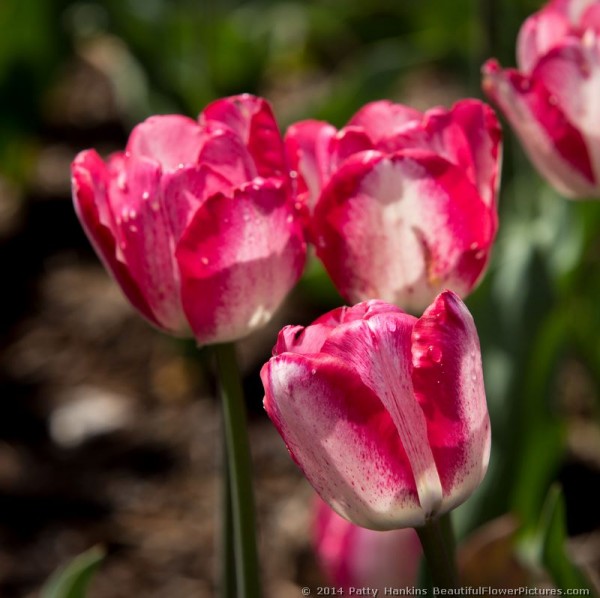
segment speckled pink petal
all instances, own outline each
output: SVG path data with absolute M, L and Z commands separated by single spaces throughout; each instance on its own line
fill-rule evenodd
M 107 198 L 108 175 L 105 164 L 94 150 L 87 150 L 78 154 L 72 165 L 72 178 L 74 206 L 80 221 L 87 235 L 104 265 L 117 282 L 132 305 L 147 319 L 156 326 L 162 327 L 149 306 L 137 283 L 131 276 L 126 265 L 117 258 L 117 252 L 115 234 L 112 229 L 112 213 L 109 208 Z
M 196 163 L 203 139 L 203 131 L 194 120 L 180 115 L 158 115 L 149 118 L 134 128 L 131 134 L 127 145 L 126 152 L 154 160 L 161 165 L 163 172 L 174 170 L 181 164 L 187 165 Z
M 208 105 L 200 115 L 199 120 L 200 124 L 212 127 L 220 123 L 235 132 L 246 146 L 254 161 L 258 174 L 265 178 L 286 176 L 287 170 L 283 141 L 269 103 L 261 98 L 247 94 L 243 94 L 218 100 Z
M 423 524 L 423 512 L 418 503 L 414 481 L 394 423 L 381 402 L 343 361 L 326 355 L 301 355 L 285 353 L 271 359 L 262 369 L 261 374 L 266 393 L 264 404 L 267 412 L 282 436 L 292 456 L 321 497 L 342 516 L 364 527 L 375 529 L 389 529 Z
M 472 317 L 460 299 L 452 292 L 446 291 L 440 294 L 415 325 L 412 334 L 412 375 L 414 391 L 425 414 L 429 440 L 443 489 L 442 513 L 450 510 L 463 502 L 481 482 L 486 471 L 489 459 L 491 436 L 489 419 L 487 410 L 478 337 Z
M 394 314 L 385 313 L 337 327 L 331 334 L 321 349 L 321 354 L 333 355 L 358 375 L 364 385 L 370 389 L 380 400 L 393 421 L 405 452 L 415 481 L 419 503 L 426 519 L 438 514 L 442 499 L 442 488 L 427 435 L 427 424 L 424 413 L 413 392 L 411 373 L 411 333 L 417 318 L 403 313 Z
M 382 100 L 368 103 L 354 115 L 347 125 L 362 128 L 368 135 L 374 144 L 378 144 L 383 139 L 399 133 L 405 129 L 421 121 L 423 114 L 409 107 L 386 100 Z
M 330 181 L 315 212 L 314 229 L 317 236 L 317 253 L 340 292 L 352 302 L 378 297 L 408 309 L 422 310 L 443 287 L 451 287 L 462 295 L 471 290 L 480 276 L 487 261 L 495 229 L 495 222 L 473 184 L 469 182 L 460 168 L 431 153 L 405 151 L 388 157 L 376 152 L 364 152 L 348 160 Z
M 211 196 L 200 206 L 183 235 L 176 249 L 176 258 L 180 267 L 183 307 L 198 342 L 202 344 L 229 341 L 245 336 L 266 323 L 299 277 L 303 268 L 306 250 L 300 225 L 294 217 L 285 188 L 279 183 L 265 181 L 243 185 L 232 197 L 218 194 Z
M 596 180 L 585 140 L 580 131 L 569 122 L 561 108 L 540 79 L 527 77 L 512 69 L 502 70 L 495 60 L 490 60 L 483 67 L 483 87 L 485 92 L 502 110 L 518 135 L 523 145 L 538 169 L 559 191 L 568 196 L 593 196 Z

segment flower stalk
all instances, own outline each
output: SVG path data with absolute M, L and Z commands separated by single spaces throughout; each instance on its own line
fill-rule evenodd
M 429 521 L 424 526 L 416 528 L 433 582 L 436 586 L 447 589 L 454 589 L 459 587 L 459 583 L 455 555 L 455 543 L 449 511 L 440 517 Z
M 230 501 L 232 520 L 235 573 L 239 598 L 259 598 L 261 594 L 260 589 L 253 493 L 251 479 L 251 471 L 250 454 L 242 387 L 233 343 L 214 345 L 222 400 L 227 465 L 226 469 L 229 475 Z M 227 547 L 227 539 L 223 540 Z

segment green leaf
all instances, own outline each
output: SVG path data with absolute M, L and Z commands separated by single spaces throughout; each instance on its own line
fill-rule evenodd
M 566 552 L 565 545 L 567 537 L 566 532 L 565 505 L 562 490 L 559 485 L 553 485 L 550 489 L 543 508 L 540 520 L 541 557 L 542 563 L 551 576 L 557 587 L 565 589 L 584 588 L 591 588 L 583 574 L 572 562 Z
M 87 588 L 95 571 L 105 556 L 105 552 L 103 548 L 95 546 L 74 558 L 68 565 L 56 571 L 52 575 L 47 582 L 42 591 L 41 598 L 85 598 Z

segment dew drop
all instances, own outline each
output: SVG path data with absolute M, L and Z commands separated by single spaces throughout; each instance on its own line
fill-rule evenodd
M 287 216 L 286 221 L 289 224 L 291 224 L 294 220 L 293 214 L 292 216 L 291 214 Z
M 302 203 L 298 201 L 294 203 L 294 209 L 298 211 L 300 211 L 302 208 Z
M 151 207 L 153 211 L 159 211 L 160 207 L 159 203 L 157 202 L 152 202 Z
M 317 371 L 316 369 L 312 369 L 311 372 L 312 375 L 316 375 Z
M 289 177 L 292 179 L 296 179 L 298 176 L 298 175 L 297 171 L 293 170 L 292 169 L 289 173 Z
M 137 212 L 136 210 L 132 208 L 129 212 L 129 217 L 132 221 L 133 220 L 137 217 Z
M 208 265 L 209 261 L 210 260 L 206 257 L 202 257 L 201 260 L 202 264 L 207 265 Z
M 142 194 L 142 200 L 147 201 L 149 199 L 150 195 L 149 191 L 144 191 Z
M 135 225 L 130 225 L 129 230 L 134 233 L 138 231 L 138 227 Z
M 185 168 L 185 164 L 183 163 L 179 163 L 177 167 L 177 169 L 181 170 L 181 169 Z
M 485 254 L 486 253 L 482 250 L 480 250 L 474 255 L 475 259 L 480 260 L 484 258 Z
M 470 246 L 470 250 L 474 251 L 480 248 L 477 242 L 472 242 Z
M 422 336 L 421 333 L 418 332 L 414 334 L 414 339 L 418 341 L 419 340 L 420 340 Z
M 439 364 L 442 360 L 442 352 L 440 348 L 436 346 L 432 345 L 431 344 L 428 348 L 428 352 L 431 360 L 435 363 Z
M 117 187 L 123 192 L 127 192 L 128 188 L 127 182 L 124 175 L 120 175 L 117 181 Z

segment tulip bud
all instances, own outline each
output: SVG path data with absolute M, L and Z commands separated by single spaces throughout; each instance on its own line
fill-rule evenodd
M 319 499 L 315 506 L 315 518 L 314 541 L 317 557 L 328 583 L 338 588 L 348 591 L 352 588 L 366 587 L 384 592 L 386 587 L 398 588 L 416 585 L 417 577 L 422 551 L 418 536 L 412 528 L 387 531 L 375 531 L 357 526 L 342 518 L 325 503 Z
M 600 144 L 598 140 L 599 121 L 597 115 L 600 68 L 600 1 L 553 0 L 527 19 L 521 27 L 517 43 L 517 57 L 518 69 L 502 69 L 495 59 L 487 61 L 483 68 L 483 90 L 499 106 L 514 129 L 530 158 L 538 170 L 560 193 L 572 198 L 600 197 Z
M 490 447 L 490 427 L 483 380 L 479 343 L 473 319 L 457 294 L 444 290 L 418 319 L 387 303 L 373 300 L 327 313 L 308 327 L 288 326 L 281 331 L 271 359 L 260 372 L 265 390 L 264 406 L 286 444 L 291 455 L 320 496 L 342 517 L 362 527 L 378 530 L 420 526 L 463 503 L 478 486 L 487 470 Z
M 260 98 L 243 95 L 215 101 L 202 112 L 198 121 L 177 115 L 152 116 L 133 130 L 125 151 L 113 154 L 104 162 L 94 150 L 81 151 L 72 164 L 73 195 L 76 212 L 98 255 L 134 307 L 156 327 L 176 335 L 193 334 L 200 344 L 231 341 L 246 335 L 266 323 L 301 274 L 306 252 L 301 227 L 294 210 L 283 143 L 269 105 Z

